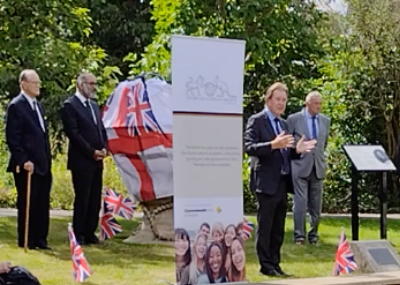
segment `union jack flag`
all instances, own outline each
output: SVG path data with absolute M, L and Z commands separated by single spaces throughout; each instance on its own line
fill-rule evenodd
M 335 263 L 333 275 L 340 275 L 350 273 L 358 268 L 357 264 L 354 260 L 354 255 L 350 247 L 350 245 L 346 238 L 344 231 L 342 231 L 338 247 L 336 254 L 336 258 Z
M 120 83 L 109 98 L 104 109 L 103 122 L 107 132 L 108 145 L 126 186 L 137 201 L 148 201 L 171 196 L 173 192 L 172 179 L 172 128 L 171 85 L 164 81 L 157 78 L 146 79 L 138 77 L 133 80 L 127 80 Z
M 83 250 L 77 241 L 74 233 L 73 230 L 71 223 L 69 223 L 68 228 L 68 232 L 70 244 L 70 248 L 73 268 L 73 275 L 76 282 L 84 282 L 90 275 L 91 277 L 91 270 L 89 265 L 84 255 Z
M 242 236 L 241 236 L 243 240 L 246 240 L 250 238 L 252 233 L 254 229 L 254 224 L 250 222 L 245 219 L 244 220 L 242 224 Z
M 138 136 L 143 134 L 143 132 L 150 133 L 154 132 L 161 133 L 160 127 L 154 115 L 150 104 L 149 97 L 144 81 L 140 81 L 139 83 L 132 85 L 126 86 L 122 91 L 120 102 L 120 112 L 117 119 L 118 123 L 124 125 L 128 127 L 128 134 L 132 136 Z
M 100 219 L 100 240 L 110 239 L 111 238 L 117 234 L 117 233 L 122 232 L 122 228 L 121 226 L 116 220 L 113 216 L 111 212 L 106 211 L 106 209 L 104 209 L 104 213 Z
M 112 214 L 120 216 L 126 219 L 132 219 L 135 207 L 135 206 L 132 200 L 128 198 L 124 198 L 121 194 L 116 193 L 116 192 L 109 188 L 105 188 L 105 195 L 104 199 L 105 205 L 106 206 L 108 210 L 112 211 Z

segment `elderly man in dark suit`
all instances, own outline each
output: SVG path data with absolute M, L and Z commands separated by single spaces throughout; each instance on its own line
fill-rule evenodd
M 287 192 L 291 191 L 292 185 L 290 174 L 290 159 L 298 157 L 300 153 L 307 152 L 314 148 L 316 140 L 305 141 L 302 137 L 294 147 L 294 137 L 287 133 L 288 128 L 286 123 L 281 117 L 285 110 L 288 96 L 288 89 L 283 83 L 277 82 L 269 87 L 265 95 L 265 109 L 249 118 L 244 136 L 245 150 L 252 158 L 253 176 L 252 187 L 256 192 L 258 203 L 258 212 L 257 219 L 258 223 L 256 249 L 260 265 L 260 272 L 265 275 L 274 276 L 288 276 L 280 267 L 280 250 L 283 243 L 286 212 L 287 208 Z
M 304 109 L 296 113 L 289 116 L 287 121 L 289 129 L 289 133 L 292 133 L 297 140 L 303 135 L 310 139 L 317 139 L 317 144 L 314 150 L 301 156 L 300 159 L 292 161 L 292 174 L 294 189 L 294 204 L 293 208 L 294 218 L 294 239 L 296 244 L 300 245 L 304 244 L 306 237 L 310 244 L 316 244 L 319 238 L 318 231 L 318 227 L 320 219 L 322 204 L 323 179 L 325 175 L 325 156 L 324 152 L 327 145 L 330 125 L 330 119 L 326 116 L 320 113 L 322 101 L 322 97 L 320 93 L 316 91 L 312 91 L 306 97 Z M 310 216 L 310 229 L 307 235 L 305 230 L 306 226 L 305 222 L 307 210 Z
M 49 249 L 47 241 L 49 222 L 49 218 L 50 192 L 52 179 L 51 170 L 51 158 L 48 131 L 45 119 L 43 106 L 36 100 L 40 93 L 41 80 L 35 70 L 28 69 L 22 71 L 19 78 L 21 93 L 13 99 L 8 106 L 6 117 L 6 141 L 10 151 L 11 155 L 7 171 L 12 172 L 17 190 L 18 226 L 18 246 L 24 247 L 26 207 L 27 197 L 27 179 L 28 173 L 31 173 L 31 188 L 29 218 L 28 245 L 29 249 Z
M 95 234 L 98 223 L 101 200 L 102 182 L 103 159 L 106 155 L 106 133 L 102 121 L 98 105 L 90 98 L 94 97 L 96 89 L 96 79 L 94 75 L 90 73 L 83 73 L 78 76 L 76 93 L 66 100 L 61 110 L 61 116 L 66 134 L 69 139 L 68 160 L 68 169 L 71 170 L 72 178 L 75 194 L 73 218 L 73 228 L 78 241 L 81 245 L 88 244 L 97 244 L 99 241 Z

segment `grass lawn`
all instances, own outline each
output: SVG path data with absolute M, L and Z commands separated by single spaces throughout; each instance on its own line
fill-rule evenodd
M 143 284 L 174 284 L 175 272 L 172 244 L 152 245 L 138 245 L 126 244 L 121 241 L 128 236 L 131 229 L 137 226 L 138 221 L 131 221 L 119 220 L 125 230 L 116 237 L 99 245 L 84 247 L 85 254 L 94 272 L 85 284 L 99 285 L 112 284 L 124 285 Z M 0 260 L 10 260 L 13 264 L 25 266 L 33 272 L 44 285 L 61 285 L 76 284 L 72 279 L 67 227 L 70 218 L 52 218 L 50 227 L 49 244 L 54 251 L 45 251 L 31 250 L 26 253 L 16 246 L 16 218 L 0 217 Z M 292 241 L 293 218 L 288 217 L 286 225 L 286 237 L 282 252 L 282 266 L 284 270 L 298 277 L 308 277 L 327 276 L 331 274 L 336 247 L 341 228 L 345 228 L 347 235 L 351 236 L 350 218 L 324 218 L 320 227 L 321 239 L 319 246 L 295 246 Z M 250 239 L 247 243 L 247 277 L 250 282 L 267 281 L 268 277 L 263 276 L 258 273 L 259 268 L 254 246 L 254 239 Z M 379 239 L 379 219 L 360 219 L 360 240 L 368 240 Z M 388 219 L 388 238 L 396 248 L 400 250 L 400 221 Z M 254 217 L 250 215 L 249 220 L 255 221 Z

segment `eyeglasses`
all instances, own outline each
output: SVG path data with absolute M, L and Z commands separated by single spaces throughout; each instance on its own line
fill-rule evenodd
M 40 81 L 34 81 L 26 80 L 27 83 L 31 83 L 36 85 L 40 85 L 43 83 Z
M 83 82 L 86 84 L 93 86 L 97 86 L 97 83 L 95 82 Z

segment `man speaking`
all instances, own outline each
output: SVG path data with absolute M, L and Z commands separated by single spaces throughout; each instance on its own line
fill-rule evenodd
M 253 158 L 253 181 L 252 186 L 256 193 L 258 203 L 256 249 L 260 265 L 260 273 L 270 276 L 288 276 L 280 267 L 280 250 L 283 243 L 287 203 L 287 192 L 291 192 L 292 184 L 290 173 L 290 159 L 298 157 L 300 153 L 309 151 L 315 147 L 316 140 L 305 141 L 303 136 L 294 147 L 294 137 L 287 132 L 288 128 L 286 122 L 281 117 L 285 110 L 288 97 L 288 88 L 282 83 L 276 82 L 267 89 L 265 96 L 265 109 L 249 118 L 244 136 L 245 150 Z

